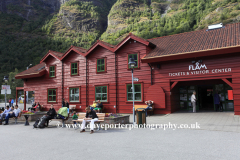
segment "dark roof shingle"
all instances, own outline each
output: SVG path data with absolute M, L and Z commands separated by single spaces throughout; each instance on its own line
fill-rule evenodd
M 20 73 L 15 76 L 16 78 L 19 77 L 30 75 L 32 75 L 36 74 L 36 75 L 45 70 L 46 70 L 45 67 L 45 62 L 43 62 L 41 63 L 36 65 L 32 67 L 27 70 L 24 71 Z
M 148 53 L 143 59 L 145 59 L 164 56 L 167 55 L 173 55 L 181 53 L 187 53 L 206 50 L 222 48 L 227 47 L 232 47 L 240 45 L 240 33 L 239 31 L 240 23 L 237 23 L 233 24 L 229 24 L 222 28 L 211 30 L 205 31 L 207 30 L 201 30 L 189 32 L 173 35 L 156 38 L 150 39 L 148 39 L 148 41 L 156 45 L 156 48 L 155 48 Z

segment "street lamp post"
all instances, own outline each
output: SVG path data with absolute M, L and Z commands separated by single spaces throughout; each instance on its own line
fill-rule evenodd
M 4 76 L 3 82 L 4 80 L 5 84 L 6 86 L 8 81 L 8 76 Z M 5 109 L 6 107 L 6 99 L 7 89 L 5 89 Z
M 133 74 L 134 68 L 136 64 L 133 58 L 130 58 L 129 61 L 128 65 L 129 64 L 132 71 L 132 85 L 133 99 L 133 125 L 135 125 L 135 111 L 134 102 L 135 98 L 134 83 L 134 79 Z
M 25 100 L 27 104 L 28 101 L 28 91 L 26 91 L 26 95 Z M 27 71 L 31 65 L 32 67 L 32 64 L 31 64 L 27 67 Z

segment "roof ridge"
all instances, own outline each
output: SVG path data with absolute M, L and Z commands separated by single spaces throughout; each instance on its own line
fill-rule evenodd
M 161 37 L 157 37 L 149 39 L 145 39 L 147 40 L 150 40 L 162 38 L 167 37 L 174 36 L 178 35 L 185 34 L 193 32 L 198 32 L 203 31 L 206 29 L 202 29 L 200 30 L 195 30 L 187 32 L 180 33 L 176 34 L 163 36 Z M 239 23 L 240 25 L 240 22 L 235 23 L 227 24 L 224 26 L 235 25 Z

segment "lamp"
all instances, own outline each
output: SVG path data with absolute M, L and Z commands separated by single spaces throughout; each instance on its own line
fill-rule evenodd
M 9 76 L 4 76 L 3 80 L 5 83 L 6 85 L 9 79 L 8 78 L 8 77 Z
M 8 81 L 8 79 L 9 81 L 8 76 L 4 76 L 3 80 L 5 83 L 6 86 Z M 7 90 L 5 88 L 5 108 L 6 106 L 6 98 Z
M 31 65 L 32 67 L 32 64 L 31 64 L 27 67 L 27 71 Z
M 132 57 L 131 59 L 130 57 L 128 65 L 129 63 L 130 67 L 130 68 L 134 68 L 136 64 L 136 63 Z
M 133 78 L 134 80 L 133 75 L 133 71 L 136 64 L 136 63 L 133 58 L 130 58 L 129 61 L 129 63 L 128 63 L 132 71 L 132 86 L 133 100 L 133 125 L 135 125 L 135 111 L 134 102 L 135 98 L 134 87 Z

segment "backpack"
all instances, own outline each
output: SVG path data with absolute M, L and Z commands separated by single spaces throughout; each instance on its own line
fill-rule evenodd
M 37 119 L 33 125 L 33 128 L 37 128 L 38 124 L 40 120 L 41 119 Z
M 33 126 L 35 128 L 45 128 L 45 125 L 47 118 L 48 117 L 44 116 L 42 117 L 35 122 Z

